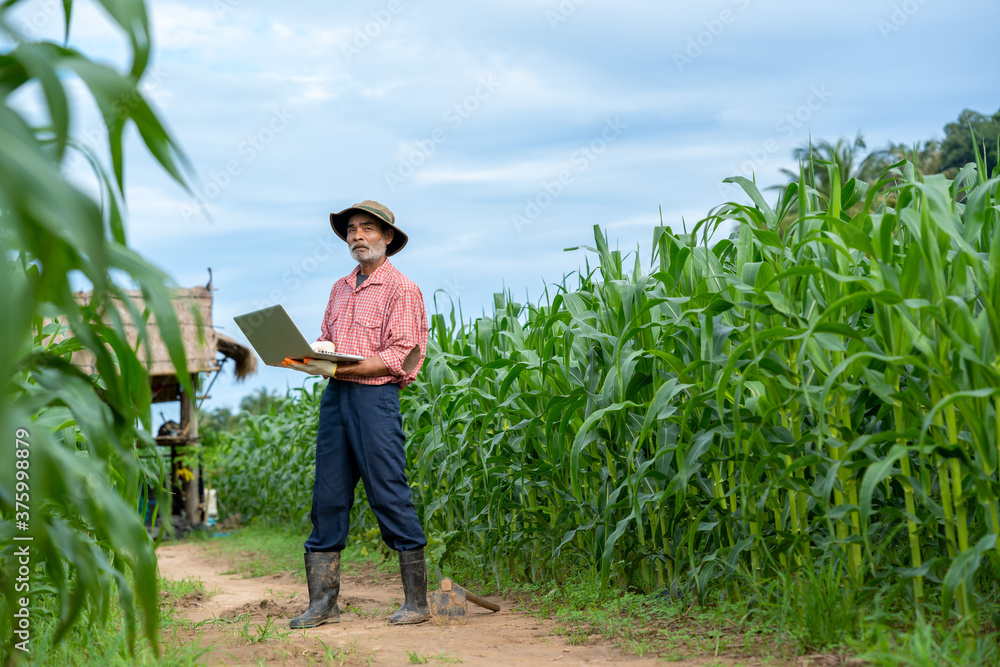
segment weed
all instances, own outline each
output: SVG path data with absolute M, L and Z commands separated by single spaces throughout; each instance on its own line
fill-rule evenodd
M 109 605 L 107 622 L 89 618 L 99 611 L 85 606 L 81 616 L 82 622 L 72 627 L 57 644 L 55 638 L 58 627 L 58 598 L 48 594 L 40 594 L 33 599 L 34 610 L 30 663 L 35 665 L 82 664 L 106 665 L 110 667 L 190 667 L 205 662 L 203 657 L 212 648 L 203 644 L 201 635 L 181 637 L 180 631 L 194 627 L 191 623 L 177 617 L 170 606 L 163 607 L 160 614 L 159 640 L 171 648 L 156 658 L 147 642 L 135 642 L 133 653 L 124 630 L 127 621 L 121 607 L 115 604 Z M 195 585 L 190 582 L 184 586 Z
M 322 639 L 316 638 L 324 648 L 324 654 L 327 664 L 334 663 L 340 665 L 344 665 L 351 656 L 356 654 L 357 652 L 359 638 L 356 637 L 349 647 L 336 649 L 327 645 Z
M 854 642 L 854 647 L 862 654 L 858 657 L 874 667 L 993 667 L 1000 663 L 1000 653 L 998 649 L 998 634 L 992 633 L 976 638 L 970 638 L 963 628 L 956 626 L 947 631 L 942 631 L 941 626 L 919 616 L 911 631 L 897 632 L 883 626 L 874 626 L 862 641 Z
M 278 599 L 286 599 L 290 601 L 295 599 L 298 595 L 300 591 L 284 592 L 267 587 L 266 590 L 273 598 Z
M 213 590 L 211 594 L 206 591 L 204 583 L 198 576 L 189 576 L 178 580 L 166 578 L 158 578 L 159 590 L 174 598 L 182 598 L 188 595 L 200 595 L 206 598 L 210 597 L 216 593 L 217 589 Z
M 781 573 L 759 592 L 760 603 L 754 613 L 761 613 L 772 621 L 776 621 L 780 633 L 794 640 L 803 652 L 832 649 L 859 635 L 863 613 L 856 597 L 858 587 L 845 584 L 843 571 L 846 566 L 841 560 L 826 560 L 816 564 L 810 563 L 792 574 Z

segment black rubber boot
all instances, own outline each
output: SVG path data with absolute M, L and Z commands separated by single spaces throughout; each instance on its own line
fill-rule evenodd
M 415 550 L 399 553 L 399 563 L 405 598 L 403 606 L 389 618 L 389 623 L 394 624 L 415 624 L 430 620 L 430 612 L 427 600 L 427 590 L 426 565 L 423 547 Z
M 322 624 L 339 622 L 339 608 L 337 602 L 340 585 L 340 552 L 304 553 L 306 575 L 310 601 L 308 609 L 301 615 L 289 621 L 292 629 L 315 627 Z

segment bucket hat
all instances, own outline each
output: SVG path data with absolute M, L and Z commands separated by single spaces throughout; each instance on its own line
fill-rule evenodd
M 368 213 L 395 231 L 391 242 L 387 244 L 386 255 L 391 256 L 398 252 L 406 245 L 409 237 L 396 226 L 393 213 L 387 207 L 373 200 L 366 200 L 338 212 L 330 214 L 330 223 L 333 230 L 340 238 L 347 242 L 347 226 L 350 217 L 356 213 Z

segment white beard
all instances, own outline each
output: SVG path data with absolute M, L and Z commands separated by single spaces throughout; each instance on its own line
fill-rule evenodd
M 381 240 L 376 242 L 367 248 L 361 247 L 357 247 L 351 250 L 351 255 L 354 260 L 363 264 L 371 264 L 379 261 L 386 252 L 387 245 L 383 237 Z

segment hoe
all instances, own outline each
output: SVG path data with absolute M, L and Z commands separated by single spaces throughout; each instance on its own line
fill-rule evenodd
M 501 610 L 498 605 L 464 589 L 449 578 L 443 578 L 440 583 L 440 589 L 429 593 L 429 601 L 432 619 L 439 625 L 463 625 L 467 623 L 467 602 L 472 602 L 482 607 L 495 612 Z

